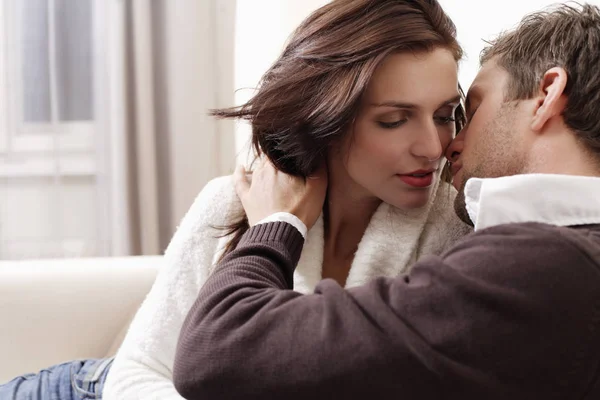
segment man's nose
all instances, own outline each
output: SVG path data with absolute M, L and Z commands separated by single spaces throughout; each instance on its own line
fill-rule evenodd
M 464 144 L 464 136 L 461 131 L 456 137 L 450 144 L 447 149 L 445 155 L 447 159 L 451 162 L 456 162 L 462 152 Z

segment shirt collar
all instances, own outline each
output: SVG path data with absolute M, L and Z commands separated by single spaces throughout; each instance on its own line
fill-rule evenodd
M 469 179 L 465 187 L 465 202 L 467 211 L 477 230 L 508 223 L 534 222 L 545 223 L 558 226 L 568 226 L 594 224 L 600 224 L 600 177 L 545 174 L 524 174 L 497 178 L 489 178 L 485 179 L 475 178 Z

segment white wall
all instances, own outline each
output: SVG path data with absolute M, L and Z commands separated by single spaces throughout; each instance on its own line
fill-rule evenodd
M 479 54 L 485 46 L 484 40 L 489 40 L 502 31 L 512 28 L 527 14 L 558 3 L 567 3 L 566 1 L 538 0 L 505 0 L 501 1 L 479 0 L 439 0 L 443 7 L 453 20 L 457 27 L 459 41 L 468 55 L 460 66 L 460 81 L 466 91 L 477 73 L 479 66 Z M 600 5 L 600 0 L 585 1 L 591 4 Z
M 237 90 L 234 102 L 239 105 L 248 100 L 261 77 L 280 54 L 288 38 L 293 31 L 310 13 L 330 1 L 327 0 L 237 0 L 236 21 L 234 82 Z M 246 146 L 250 138 L 250 130 L 246 124 L 239 123 L 236 129 L 235 145 L 239 163 L 244 163 L 247 159 L 248 151 Z

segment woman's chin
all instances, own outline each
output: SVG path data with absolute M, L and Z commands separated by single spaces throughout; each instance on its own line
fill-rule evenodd
M 427 187 L 427 189 L 415 191 L 404 191 L 393 197 L 394 198 L 384 199 L 385 202 L 399 209 L 408 210 L 421 208 L 427 205 L 429 201 L 431 194 L 431 189 Z

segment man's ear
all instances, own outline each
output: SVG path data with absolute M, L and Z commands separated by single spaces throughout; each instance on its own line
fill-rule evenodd
M 535 131 L 541 130 L 545 123 L 554 116 L 561 114 L 566 106 L 566 96 L 563 96 L 568 77 L 566 71 L 560 67 L 554 67 L 546 71 L 540 84 L 537 104 L 534 116 L 531 125 L 531 129 Z

